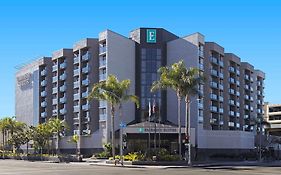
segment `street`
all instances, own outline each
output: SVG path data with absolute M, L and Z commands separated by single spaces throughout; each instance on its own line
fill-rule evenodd
M 11 160 L 0 160 L 0 175 L 64 175 L 140 175 L 144 174 L 155 175 L 165 175 L 163 174 L 171 175 L 169 174 L 176 175 L 199 175 L 203 174 L 214 175 L 261 175 L 265 174 L 270 175 L 275 175 L 280 174 L 281 167 L 259 167 L 251 166 L 217 167 L 193 168 L 168 168 L 168 169 L 156 167 L 146 168 L 134 168 L 114 167 L 100 166 L 90 165 L 86 163 L 71 163 L 67 164 L 63 163 L 59 164 L 42 162 L 34 162 Z

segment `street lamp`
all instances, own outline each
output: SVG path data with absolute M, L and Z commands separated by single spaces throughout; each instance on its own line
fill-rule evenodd
M 195 102 L 193 101 L 189 101 L 188 104 L 188 115 L 185 116 L 187 117 L 185 121 L 186 121 L 185 124 L 185 135 L 186 143 L 184 143 L 188 145 L 186 145 L 185 154 L 186 160 L 190 166 L 192 165 L 191 158 L 191 124 L 190 113 L 190 109 L 191 103 Z M 197 102 L 203 99 L 203 96 L 202 98 L 196 99 L 196 103 Z

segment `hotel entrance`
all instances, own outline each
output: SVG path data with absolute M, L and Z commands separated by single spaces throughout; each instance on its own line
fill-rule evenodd
M 143 123 L 139 123 L 127 126 L 123 132 L 127 134 L 127 151 L 130 152 L 136 152 L 140 151 L 145 152 L 150 149 L 153 149 L 164 148 L 172 154 L 174 154 L 178 152 L 178 126 L 170 123 L 168 124 L 148 122 L 141 122 Z M 184 129 L 183 127 L 181 131 L 184 136 Z

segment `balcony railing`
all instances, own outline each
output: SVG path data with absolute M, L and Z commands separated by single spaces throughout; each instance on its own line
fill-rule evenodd
M 108 75 L 104 74 L 100 74 L 99 77 L 99 81 L 103 81 L 106 80 L 106 76 Z
M 74 57 L 74 64 L 78 64 L 79 62 L 79 57 Z
M 47 82 L 47 80 L 43 80 L 42 82 L 41 80 L 41 86 L 46 86 Z
M 82 110 L 86 111 L 89 110 L 89 104 L 86 104 L 82 106 Z
M 60 90 L 60 92 L 65 92 L 66 90 L 66 85 L 64 85 L 59 88 Z
M 89 52 L 86 52 L 86 54 L 82 55 L 82 61 L 86 61 L 90 59 L 91 55 Z
M 46 107 L 47 106 L 47 102 L 45 101 L 43 102 L 41 102 L 41 107 Z
M 218 59 L 214 57 L 210 57 L 210 62 L 217 64 L 218 64 Z
M 89 81 L 90 80 L 86 79 L 82 81 L 82 85 L 87 86 L 89 85 Z
M 82 68 L 82 72 L 84 73 L 88 73 L 90 69 L 89 66 L 85 66 L 87 67 Z
M 47 71 L 45 69 L 41 71 L 41 76 L 45 76 L 47 73 Z
M 52 71 L 57 71 L 58 70 L 58 66 L 57 65 L 53 65 L 52 67 Z
M 79 112 L 80 111 L 80 107 L 81 106 L 77 105 L 73 107 L 74 112 Z
M 66 67 L 66 62 L 64 62 L 60 64 L 60 69 L 65 69 Z
M 63 81 L 66 80 L 67 75 L 65 74 L 67 73 L 62 73 L 64 74 L 60 75 L 59 79 Z
M 42 118 L 46 118 L 47 116 L 47 112 L 42 112 L 41 115 Z
M 47 93 L 46 91 L 42 91 L 40 95 L 43 97 L 46 97 Z

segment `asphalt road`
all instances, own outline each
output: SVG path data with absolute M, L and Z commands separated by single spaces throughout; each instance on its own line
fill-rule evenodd
M 281 175 L 281 167 L 244 167 L 240 166 L 232 167 L 221 167 L 199 168 L 170 168 L 168 169 L 155 167 L 147 168 L 134 168 L 114 167 L 110 167 L 90 165 L 85 163 L 77 163 L 63 164 L 65 163 L 57 164 L 53 163 L 33 162 L 10 160 L 0 160 L 0 175 L 166 175 L 200 175 L 204 174 L 209 175 L 265 175 Z

